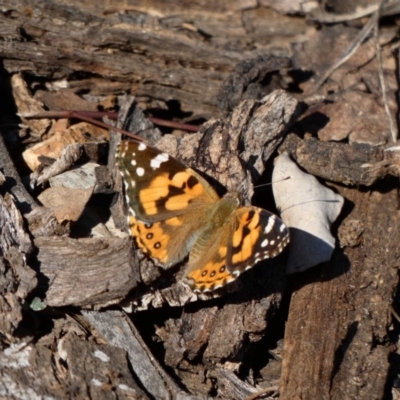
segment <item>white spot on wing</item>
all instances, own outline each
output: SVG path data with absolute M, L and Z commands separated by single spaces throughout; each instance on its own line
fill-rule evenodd
M 134 166 L 136 166 L 137 162 L 136 164 L 136 160 L 132 159 L 131 161 L 131 165 Z
M 132 215 L 130 216 L 136 217 L 136 214 L 134 210 L 130 207 L 129 206 L 128 212 Z M 129 222 L 129 216 L 128 218 L 128 224 Z
M 139 176 L 143 176 L 145 171 L 144 170 L 142 167 L 138 167 L 136 170 L 137 175 Z
M 164 153 L 160 153 L 162 154 L 159 154 L 154 158 L 151 160 L 150 165 L 153 169 L 157 169 L 160 167 L 161 163 L 168 161 L 169 157 L 168 154 Z
M 140 151 L 143 151 L 147 149 L 147 146 L 142 142 L 141 142 L 138 147 L 139 152 Z
M 265 228 L 264 232 L 267 234 L 270 232 L 275 224 L 275 218 L 276 218 L 275 216 L 271 216 L 268 221 L 268 223 Z
M 267 246 L 269 242 L 268 239 L 263 239 L 265 240 L 261 243 L 261 247 L 266 247 Z

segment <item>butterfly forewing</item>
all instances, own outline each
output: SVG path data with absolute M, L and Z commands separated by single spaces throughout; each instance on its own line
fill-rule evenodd
M 198 209 L 203 209 L 220 198 L 212 188 L 199 174 L 176 159 L 157 149 L 134 141 L 122 141 L 117 154 L 117 163 L 125 181 L 126 194 L 131 214 L 141 221 L 152 222 L 165 220 Z
M 122 141 L 117 156 L 117 163 L 125 182 L 125 193 L 130 216 L 128 221 L 131 232 L 140 248 L 151 257 L 166 265 L 171 265 L 180 261 L 188 254 L 192 245 L 205 223 L 205 219 L 209 208 L 220 198 L 211 186 L 193 170 L 171 156 L 145 144 L 132 141 Z

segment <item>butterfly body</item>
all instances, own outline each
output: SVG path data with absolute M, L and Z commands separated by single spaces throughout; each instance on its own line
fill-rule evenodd
M 251 206 L 241 206 L 241 199 L 239 193 L 233 191 L 220 198 L 208 182 L 195 171 L 169 155 L 142 143 L 131 141 L 122 141 L 117 154 L 117 163 L 125 182 L 125 191 L 129 212 L 129 226 L 139 248 L 167 267 L 177 263 L 189 255 L 188 267 L 186 271 L 186 279 L 196 291 L 209 291 L 214 290 L 234 280 L 245 270 L 250 268 L 260 260 L 278 255 L 289 241 L 288 229 L 278 217 L 263 209 Z

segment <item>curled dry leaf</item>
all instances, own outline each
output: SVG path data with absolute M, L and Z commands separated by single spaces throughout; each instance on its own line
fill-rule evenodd
M 92 193 L 92 189 L 76 189 L 60 187 L 58 188 L 49 188 L 39 195 L 38 198 L 43 205 L 53 210 L 57 220 L 60 224 L 66 221 L 77 221 L 81 215 Z M 70 202 L 65 200 L 70 199 Z
M 78 143 L 85 143 L 91 141 L 101 140 L 108 137 L 108 132 L 102 128 L 96 127 L 88 123 L 84 122 L 75 125 L 66 130 L 57 132 L 52 136 L 46 140 L 31 147 L 22 153 L 22 155 L 24 160 L 31 170 L 35 170 L 40 165 L 39 156 L 44 156 L 56 159 L 60 157 L 63 151 L 68 145 Z
M 335 245 L 335 240 L 330 231 L 331 224 L 335 221 L 341 210 L 344 201 L 343 197 L 320 184 L 315 177 L 306 173 L 299 169 L 285 152 L 276 159 L 273 175 L 273 181 L 277 183 L 273 185 L 274 196 L 278 207 L 282 210 L 281 217 L 290 228 L 291 240 L 287 270 L 288 273 L 300 272 L 330 259 Z
M 51 187 L 56 188 L 62 187 L 76 189 L 89 189 L 93 190 L 96 184 L 96 179 L 95 170 L 99 165 L 93 162 L 89 162 L 76 168 L 66 171 L 63 173 L 53 177 L 49 179 Z
M 50 179 L 51 188 L 47 189 L 39 195 L 38 199 L 47 207 L 53 210 L 56 217 L 59 222 L 67 221 L 77 221 L 85 208 L 92 194 L 96 182 L 95 177 L 95 169 L 98 165 L 94 163 L 88 163 L 79 167 L 56 176 Z
M 13 96 L 18 109 L 18 113 L 21 115 L 28 114 L 36 114 L 44 111 L 43 103 L 33 98 L 28 88 L 28 85 L 20 74 L 14 74 L 11 79 L 11 83 L 13 92 Z M 22 121 L 25 126 L 28 126 L 31 131 L 32 136 L 40 137 L 47 132 L 51 125 L 51 120 L 47 119 L 27 119 L 21 116 Z

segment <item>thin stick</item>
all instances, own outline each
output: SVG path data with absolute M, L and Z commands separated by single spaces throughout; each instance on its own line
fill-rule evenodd
M 257 185 L 254 186 L 254 189 L 275 184 L 279 182 L 284 181 L 292 178 L 290 177 L 292 176 L 288 176 L 286 177 L 281 179 L 268 183 Z
M 57 118 L 73 118 L 80 119 L 90 122 L 86 118 L 90 118 L 96 120 L 103 118 L 105 116 L 113 120 L 116 120 L 118 116 L 118 112 L 110 112 L 88 111 L 81 111 L 65 110 L 63 111 L 45 111 L 40 113 L 32 114 L 28 113 L 24 114 L 21 114 L 21 116 L 27 119 Z M 151 120 L 155 125 L 178 129 L 190 132 L 199 132 L 199 127 L 195 125 L 191 124 L 182 123 L 174 121 L 170 121 L 158 118 L 149 117 L 150 122 Z M 97 124 L 95 125 L 102 126 Z
M 375 20 L 374 35 L 375 43 L 378 65 L 379 78 L 384 106 L 389 126 L 391 133 L 392 142 L 396 142 L 397 138 L 397 131 L 389 108 L 388 101 L 386 82 L 384 75 L 382 61 L 382 52 L 380 47 L 378 33 L 379 35 L 379 18 L 381 9 L 387 0 L 382 0 L 380 6 L 376 12 L 377 16 Z
M 263 397 L 268 394 L 271 393 L 280 391 L 278 386 L 270 386 L 272 387 L 265 388 L 247 397 L 246 400 L 255 400 L 259 398 Z
M 58 112 L 43 112 L 36 114 L 18 114 L 18 115 L 27 119 L 55 118 L 67 118 L 69 119 L 74 118 L 79 119 L 108 130 L 113 130 L 130 137 L 141 142 L 145 139 L 135 134 L 121 129 L 93 118 L 80 114 L 78 114 L 74 111 L 60 111 Z
M 385 4 L 381 6 L 378 4 L 373 4 L 361 9 L 356 9 L 353 13 L 338 14 L 340 15 L 330 13 L 322 12 L 315 13 L 311 15 L 311 20 L 322 23 L 335 23 L 349 21 L 353 20 L 358 19 L 371 14 L 375 12 L 380 8 L 380 16 L 388 16 L 398 14 L 400 10 L 400 1 L 395 1 L 388 4 Z
M 316 83 L 310 94 L 315 93 L 320 87 L 328 78 L 332 73 L 349 59 L 353 56 L 361 44 L 368 36 L 375 25 L 377 19 L 379 14 L 376 12 L 370 19 L 368 22 L 353 41 L 348 48 L 344 53 L 341 58 L 328 69 Z

